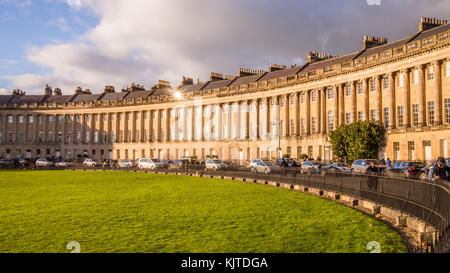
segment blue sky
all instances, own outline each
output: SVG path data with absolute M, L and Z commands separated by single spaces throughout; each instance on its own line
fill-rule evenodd
M 239 68 L 266 69 L 272 63 L 288 65 L 303 63 L 308 51 L 316 50 L 326 53 L 343 55 L 360 49 L 364 34 L 387 37 L 391 41 L 403 38 L 416 33 L 420 15 L 450 20 L 450 2 L 446 0 L 379 0 L 382 5 L 368 5 L 366 0 L 189 0 L 0 0 L 0 29 L 3 39 L 0 45 L 0 93 L 9 93 L 11 89 L 19 88 L 29 93 L 42 93 L 45 84 L 62 88 L 63 93 L 71 94 L 78 85 L 101 93 L 104 85 L 115 85 L 116 90 L 135 82 L 149 88 L 160 79 L 171 81 L 173 86 L 178 84 L 183 75 L 206 81 L 210 72 L 236 74 Z
M 71 6 L 65 1 L 53 1 L 49 0 L 45 1 L 9 0 L 0 0 L 0 32 L 5 39 L 0 45 L 0 88 L 14 88 L 10 85 L 10 81 L 3 76 L 14 75 L 28 73 L 44 74 L 49 72 L 48 68 L 37 65 L 27 60 L 27 50 L 31 47 L 39 47 L 51 43 L 63 41 L 70 41 L 76 39 L 90 28 L 98 23 L 98 19 L 91 12 L 82 12 L 81 10 Z

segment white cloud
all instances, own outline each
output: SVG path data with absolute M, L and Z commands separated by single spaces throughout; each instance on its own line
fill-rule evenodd
M 8 95 L 9 93 L 9 91 L 8 90 L 4 88 L 0 88 L 0 95 Z
M 427 12 L 443 17 L 450 12 L 449 5 L 442 5 L 443 1 L 429 0 L 439 6 L 439 11 L 431 10 L 431 4 L 412 1 L 405 3 L 384 3 L 379 7 L 369 6 L 359 1 L 331 2 L 324 4 L 314 0 L 296 1 L 286 0 L 282 5 L 277 1 L 263 0 L 229 1 L 213 0 L 206 1 L 198 0 L 154 0 L 150 1 L 134 0 L 66 0 L 67 4 L 75 8 L 83 7 L 99 16 L 99 23 L 91 28 L 81 37 L 69 42 L 54 43 L 27 49 L 27 60 L 48 69 L 49 73 L 43 75 L 31 74 L 8 76 L 12 86 L 26 90 L 41 89 L 48 83 L 52 86 L 62 88 L 64 93 L 70 93 L 79 85 L 99 92 L 106 85 L 115 85 L 117 89 L 134 82 L 143 84 L 148 88 L 160 79 L 170 80 L 176 86 L 183 75 L 206 80 L 211 71 L 227 74 L 235 74 L 240 66 L 251 68 L 266 69 L 271 62 L 288 65 L 301 63 L 308 51 L 316 50 L 331 54 L 343 54 L 360 49 L 363 34 L 388 35 L 396 39 L 402 38 L 416 31 L 418 15 L 423 6 L 428 6 Z
M 81 6 L 82 4 L 81 0 L 66 0 L 67 4 L 72 7 L 76 7 L 76 8 Z
M 68 24 L 65 18 L 63 17 L 59 17 L 57 18 L 52 20 L 46 23 L 46 26 L 58 27 L 62 32 L 67 32 L 71 31 L 71 29 Z

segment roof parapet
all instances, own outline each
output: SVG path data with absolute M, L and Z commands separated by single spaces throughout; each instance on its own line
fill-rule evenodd
M 313 63 L 329 59 L 337 57 L 337 55 L 335 56 L 330 54 L 320 53 L 316 51 L 312 51 L 307 54 L 307 63 Z
M 285 65 L 271 64 L 269 67 L 269 72 L 272 72 L 280 70 L 285 70 L 286 68 L 286 66 Z
M 383 37 L 377 37 L 368 35 L 364 35 L 363 45 L 363 49 L 373 48 L 374 47 L 382 45 L 387 44 L 388 41 L 387 38 Z
M 240 67 L 238 73 L 238 77 L 250 76 L 255 75 L 259 75 L 265 73 L 265 71 L 263 70 L 249 69 Z
M 425 17 L 421 17 L 419 25 L 419 31 L 421 32 L 427 30 L 443 25 L 448 24 L 448 20 L 444 20 L 433 18 Z

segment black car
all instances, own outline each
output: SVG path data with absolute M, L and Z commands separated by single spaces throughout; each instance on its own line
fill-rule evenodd
M 436 161 L 433 162 L 433 163 L 426 167 L 421 169 L 420 172 L 419 176 L 420 180 L 428 180 L 428 177 L 429 171 L 431 168 L 436 166 Z M 445 158 L 446 164 L 448 166 L 450 166 L 450 158 Z
M 387 176 L 392 177 L 414 178 L 418 178 L 422 169 L 425 167 L 424 163 L 419 161 L 396 161 L 391 167 L 386 169 L 384 174 Z

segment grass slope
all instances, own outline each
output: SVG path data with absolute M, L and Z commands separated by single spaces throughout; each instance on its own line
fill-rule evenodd
M 400 236 L 382 223 L 351 209 L 326 200 L 283 189 L 239 182 L 190 177 L 121 172 L 25 171 L 0 171 L 0 252 L 71 252 L 65 248 L 69 241 L 78 241 L 81 245 L 81 252 L 263 252 L 367 252 L 366 247 L 370 241 L 380 242 L 382 252 L 407 252 Z

